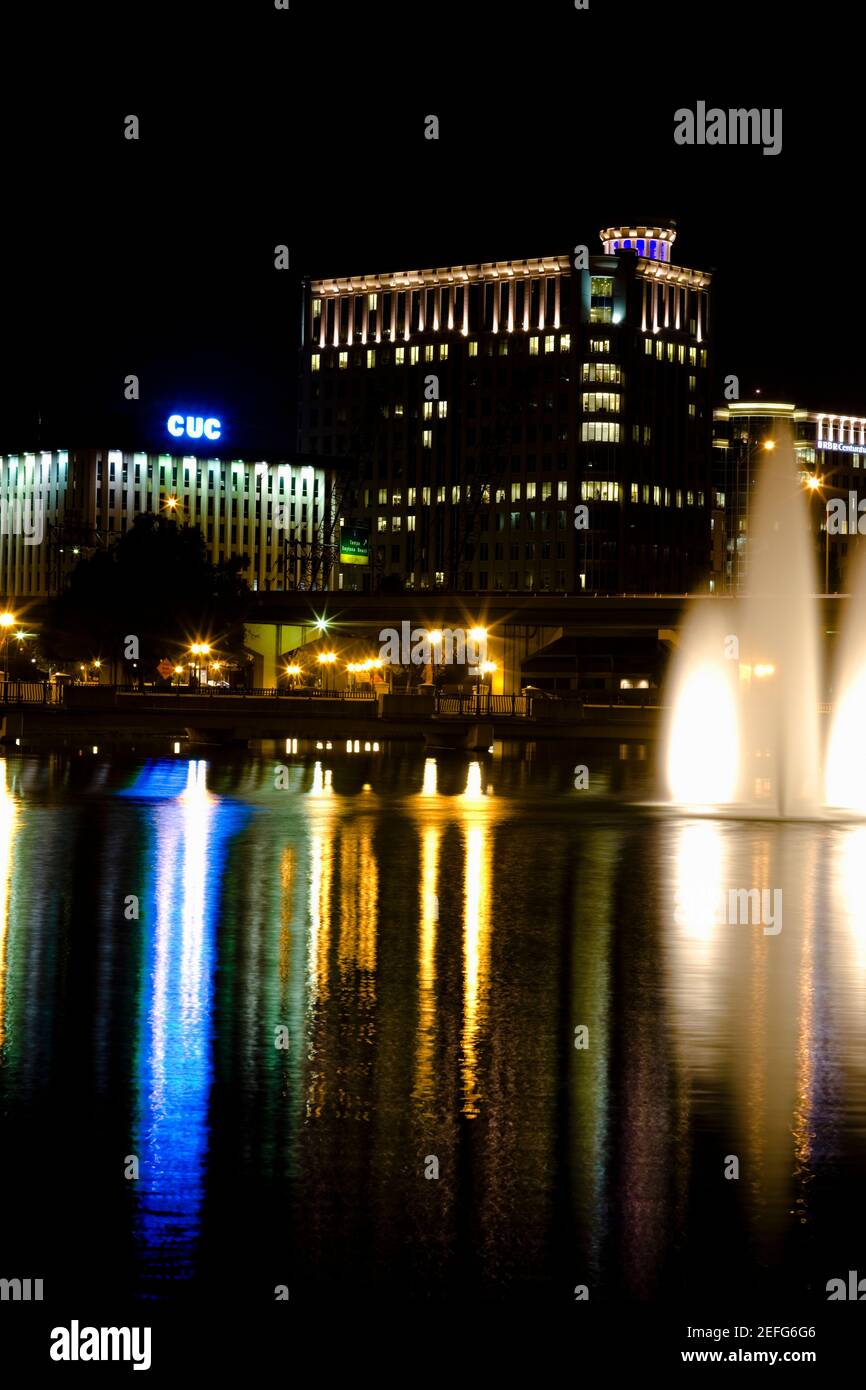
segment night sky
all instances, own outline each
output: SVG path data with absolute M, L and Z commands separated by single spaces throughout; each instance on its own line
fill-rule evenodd
M 293 454 L 301 275 L 347 274 L 551 254 L 583 242 L 596 252 L 598 228 L 620 220 L 676 219 L 675 262 L 715 270 L 715 378 L 737 373 L 742 393 L 852 413 L 866 412 L 860 349 L 866 292 L 858 263 L 860 89 L 829 64 L 815 75 L 806 66 L 836 21 L 824 6 L 795 64 L 755 33 L 755 6 L 665 8 L 666 20 L 653 28 L 649 6 L 592 3 L 589 13 L 575 13 L 571 0 L 512 10 L 496 5 L 419 7 L 410 25 L 407 7 L 305 4 L 293 0 L 288 16 L 265 4 L 238 7 L 199 29 L 193 42 L 146 7 L 133 7 L 131 29 L 107 36 L 122 44 L 122 63 L 103 63 L 80 30 L 85 59 L 64 67 L 62 80 L 12 61 L 0 98 L 2 155 L 0 451 L 84 445 L 165 448 L 164 419 L 174 408 L 221 416 L 232 454 Z M 702 100 L 709 105 L 783 107 L 783 150 L 773 158 L 754 148 L 681 148 L 673 143 L 673 112 Z M 123 380 L 131 372 L 141 379 L 141 401 L 124 401 Z M 291 271 L 273 269 L 273 247 L 290 246 Z M 440 141 L 423 139 L 424 116 L 439 115 Z M 123 139 L 126 114 L 141 118 L 141 140 Z M 780 25 L 792 25 L 791 11 L 774 7 Z

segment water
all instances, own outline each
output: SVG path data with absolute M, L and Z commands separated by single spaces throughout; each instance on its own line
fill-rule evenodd
M 261 1304 L 283 1283 L 301 1306 L 331 1294 L 361 1302 L 570 1301 L 575 1284 L 587 1283 L 595 1300 L 676 1300 L 685 1291 L 737 1291 L 763 1310 L 775 1299 L 825 1299 L 825 1282 L 863 1264 L 862 1166 L 866 1149 L 866 912 L 860 883 L 866 828 L 850 824 L 669 817 L 649 806 L 657 784 L 651 749 L 595 745 L 428 759 L 410 746 L 350 753 L 342 746 L 144 763 L 87 755 L 8 758 L 0 792 L 0 1079 L 4 1273 L 36 1274 L 78 1307 L 119 1295 L 177 1305 L 229 1295 Z M 783 887 L 783 928 L 719 923 L 716 896 L 730 882 Z M 574 790 L 575 763 L 589 764 L 590 791 Z M 723 1177 L 729 1155 L 739 1158 L 739 1180 Z M 288 767 L 287 788 L 275 788 L 275 763 Z M 577 1027 L 588 1027 L 588 1049 L 574 1048 Z
M 748 528 L 748 567 L 745 596 L 735 608 L 721 608 L 714 600 L 697 604 L 684 630 L 672 678 L 672 707 L 667 737 L 669 786 L 674 801 L 680 805 L 736 806 L 742 813 L 794 817 L 813 817 L 822 805 L 823 787 L 819 729 L 819 675 L 816 590 L 808 507 L 790 435 L 781 434 L 773 449 L 763 453 Z

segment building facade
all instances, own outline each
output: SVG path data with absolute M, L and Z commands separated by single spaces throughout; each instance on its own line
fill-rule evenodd
M 721 499 L 724 540 L 714 570 L 715 587 L 721 592 L 740 593 L 747 583 L 749 559 L 748 538 L 749 516 L 762 449 L 778 434 L 780 427 L 791 432 L 801 479 L 810 496 L 817 573 L 825 592 L 839 592 L 843 586 L 847 564 L 857 537 L 847 522 L 828 527 L 827 504 L 843 501 L 847 512 L 851 494 L 855 495 L 855 515 L 861 499 L 866 501 L 866 418 L 809 410 L 789 403 L 754 401 L 731 403 L 714 411 L 714 479 L 716 496 Z
M 305 286 L 298 447 L 327 467 L 340 463 L 346 481 L 338 503 L 342 521 L 370 533 L 370 565 L 338 566 L 337 582 L 344 588 L 370 588 L 392 575 L 408 589 L 592 592 L 682 592 L 706 585 L 711 562 L 710 274 L 672 264 L 674 227 L 607 227 L 598 256 L 578 247 L 574 255 L 312 281 Z
M 252 589 L 327 588 L 333 581 L 328 539 L 332 530 L 332 490 L 323 468 L 280 462 L 230 460 L 192 455 L 87 449 L 0 455 L 0 591 L 5 597 L 46 596 L 58 592 L 81 555 L 119 539 L 140 513 L 161 514 L 200 528 L 213 564 L 241 556 L 245 562 L 241 573 Z

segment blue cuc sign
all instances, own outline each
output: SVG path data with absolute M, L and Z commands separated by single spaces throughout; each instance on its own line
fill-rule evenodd
M 176 438 L 199 439 L 203 437 L 212 441 L 220 440 L 222 430 L 222 425 L 220 419 L 214 417 L 186 416 L 179 414 L 173 414 L 168 418 L 167 427 L 169 434 Z

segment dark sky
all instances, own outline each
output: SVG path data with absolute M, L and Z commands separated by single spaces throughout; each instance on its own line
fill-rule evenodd
M 133 6 L 124 27 L 74 32 L 81 56 L 65 63 L 62 34 L 55 29 L 37 74 L 32 49 L 11 53 L 0 98 L 2 169 L 0 320 L 0 451 L 91 443 L 164 447 L 163 421 L 173 408 L 220 415 L 237 453 L 292 452 L 300 274 L 340 274 L 540 255 L 586 243 L 596 251 L 598 228 L 616 220 L 677 219 L 675 261 L 715 271 L 715 373 L 739 375 L 742 391 L 850 413 L 866 412 L 860 343 L 866 305 L 856 229 L 861 200 L 859 88 L 834 67 L 811 62 L 826 40 L 842 51 L 846 10 L 810 12 L 810 34 L 797 30 L 797 62 L 788 56 L 798 21 L 790 8 L 737 5 L 709 8 L 599 3 L 578 14 L 570 0 L 519 7 L 330 5 L 293 2 L 288 15 L 264 3 L 234 7 L 185 30 L 150 6 Z M 674 110 L 706 104 L 783 108 L 783 153 L 771 158 L 754 148 L 680 148 L 673 142 Z M 122 398 L 125 375 L 138 374 L 143 399 L 135 406 Z M 274 244 L 289 244 L 292 269 L 272 268 Z M 122 138 L 127 113 L 141 117 L 141 140 Z M 424 116 L 439 115 L 440 141 L 423 139 Z

